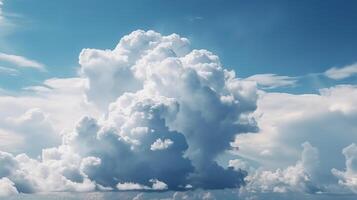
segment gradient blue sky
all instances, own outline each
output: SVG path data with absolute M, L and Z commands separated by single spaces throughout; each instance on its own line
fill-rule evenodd
M 59 1 L 37 0 L 6 0 L 3 10 L 15 26 L 5 34 L 1 34 L 0 52 L 24 56 L 38 61 L 45 64 L 48 71 L 44 73 L 26 69 L 20 76 L 10 77 L 1 75 L 0 87 L 7 89 L 18 89 L 27 85 L 34 85 L 49 77 L 67 77 L 76 75 L 78 55 L 82 48 L 95 48 L 102 49 L 113 48 L 121 37 L 136 29 L 155 30 L 164 34 L 176 33 L 189 38 L 194 47 L 208 49 L 219 55 L 224 65 L 228 68 L 235 69 L 240 77 L 246 77 L 254 74 L 269 73 L 292 76 L 302 76 L 312 73 L 320 73 L 334 66 L 341 67 L 356 62 L 357 30 L 357 1 L 347 0 L 342 2 L 326 0 L 322 1 L 293 1 L 275 0 L 268 3 L 264 1 L 193 1 L 180 1 L 176 0 L 168 1 L 139 0 L 122 1 L 106 0 L 102 1 L 86 0 L 65 0 Z M 290 92 L 310 89 L 306 88 L 300 88 L 290 89 Z M 316 84 L 314 80 L 308 79 L 308 86 Z

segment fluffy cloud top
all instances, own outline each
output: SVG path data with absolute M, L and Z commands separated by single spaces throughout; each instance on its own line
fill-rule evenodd
M 176 190 L 191 188 L 209 188 L 214 189 L 240 187 L 246 174 L 244 171 L 225 168 L 217 164 L 215 158 L 230 148 L 230 143 L 237 134 L 257 131 L 256 123 L 249 114 L 256 109 L 257 94 L 255 84 L 251 82 L 237 79 L 234 72 L 224 69 L 217 56 L 206 50 L 191 50 L 189 41 L 175 34 L 164 36 L 153 31 L 146 32 L 138 30 L 122 38 L 116 48 L 111 50 L 84 49 L 79 56 L 81 78 L 64 80 L 52 79 L 45 82 L 45 86 L 26 88 L 50 99 L 59 93 L 53 94 L 54 90 L 66 96 L 61 98 L 78 97 L 78 91 L 71 89 L 81 82 L 85 84 L 85 96 L 87 101 L 96 105 L 103 115 L 95 118 L 87 116 L 83 117 L 72 131 L 63 131 L 62 143 L 57 147 L 43 149 L 41 157 L 37 159 L 21 154 L 16 156 L 3 152 L 1 160 L 0 177 L 5 177 L 12 181 L 18 192 L 62 191 L 119 190 L 125 189 Z M 30 110 L 18 118 L 11 118 L 10 123 L 25 127 L 24 123 L 31 122 L 45 123 L 46 114 L 40 110 Z M 43 108 L 46 112 L 50 108 Z
M 190 179 L 195 180 L 196 186 L 213 188 L 239 185 L 242 176 L 229 170 L 225 170 L 214 162 L 214 158 L 229 147 L 229 143 L 236 134 L 256 130 L 254 122 L 250 120 L 247 114 L 255 109 L 255 104 L 257 96 L 254 83 L 237 80 L 234 73 L 223 69 L 218 57 L 207 50 L 191 50 L 187 38 L 182 38 L 175 34 L 167 36 L 163 36 L 153 31 L 136 31 L 122 38 L 115 50 L 107 50 L 85 49 L 81 52 L 79 60 L 81 67 L 81 75 L 88 79 L 87 97 L 89 101 L 93 102 L 101 108 L 107 107 L 109 103 L 118 98 L 117 102 L 110 104 L 108 118 L 109 123 L 118 130 L 123 129 L 122 115 L 116 112 L 129 113 L 128 107 L 134 102 L 141 104 L 149 99 L 160 99 L 171 103 L 163 103 L 169 107 L 157 112 L 164 112 L 160 116 L 168 128 L 183 134 L 188 146 L 186 154 L 192 162 L 196 172 L 190 175 Z M 128 141 L 135 142 L 141 142 L 135 137 L 126 135 Z M 208 178 L 207 174 L 216 174 L 221 176 Z
M 161 140 L 160 138 L 158 139 L 151 145 L 150 149 L 154 151 L 157 150 L 161 150 L 169 148 L 173 143 L 173 141 L 169 139 Z

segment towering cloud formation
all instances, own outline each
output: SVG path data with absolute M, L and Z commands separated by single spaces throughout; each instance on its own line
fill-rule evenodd
M 255 83 L 236 79 L 234 72 L 223 68 L 217 55 L 205 50 L 191 50 L 188 40 L 175 34 L 167 36 L 151 31 L 146 32 L 138 30 L 122 38 L 114 50 L 83 49 L 79 57 L 81 77 L 87 81 L 86 94 L 87 100 L 95 104 L 104 114 L 102 118 L 83 117 L 73 131 L 64 134 L 62 145 L 56 148 L 44 149 L 40 160 L 30 158 L 24 154 L 15 156 L 3 152 L 0 158 L 0 177 L 7 177 L 9 186 L 14 185 L 18 192 L 51 191 L 77 191 L 125 189 L 161 190 L 165 189 L 206 188 L 216 189 L 238 187 L 242 184 L 246 173 L 232 168 L 225 169 L 216 163 L 215 158 L 228 149 L 236 134 L 256 131 L 257 127 L 249 114 L 255 110 L 257 97 Z
M 256 94 L 255 85 L 250 82 L 244 82 L 236 79 L 234 73 L 223 69 L 218 57 L 207 50 L 190 50 L 189 41 L 176 35 L 162 36 L 158 33 L 151 31 L 135 31 L 122 39 L 114 50 L 85 49 L 80 53 L 81 75 L 88 79 L 87 98 L 102 108 L 107 107 L 109 103 L 118 98 L 118 100 L 110 105 L 107 121 L 123 137 L 140 143 L 141 139 L 127 133 L 131 131 L 124 122 L 133 117 L 134 111 L 129 109 L 141 106 L 151 99 L 157 99 L 171 103 L 148 105 L 144 107 L 159 107 L 157 118 L 162 120 L 162 126 L 167 126 L 169 130 L 176 131 L 183 135 L 188 145 L 187 156 L 195 168 L 195 172 L 189 177 L 197 187 L 212 188 L 233 187 L 240 184 L 242 176 L 230 170 L 225 170 L 214 162 L 216 156 L 226 150 L 235 134 L 256 130 L 255 124 L 246 115 L 255 110 L 256 104 Z M 141 125 L 136 122 L 131 122 L 130 127 L 151 129 L 146 125 Z M 144 116 L 154 108 L 148 110 L 140 109 Z
M 346 171 L 340 171 L 336 169 L 332 169 L 332 173 L 337 177 L 339 178 L 339 182 L 342 186 L 346 187 L 355 193 L 357 193 L 357 145 L 354 143 L 343 149 L 342 153 L 343 153 L 346 159 Z

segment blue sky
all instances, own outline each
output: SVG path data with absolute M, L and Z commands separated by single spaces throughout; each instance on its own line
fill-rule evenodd
M 7 53 L 25 56 L 39 61 L 47 66 L 48 73 L 25 72 L 25 77 L 17 77 L 10 80 L 11 85 L 5 81 L 1 81 L 1 88 L 18 88 L 28 84 L 33 84 L 49 77 L 67 77 L 75 75 L 78 64 L 78 55 L 82 48 L 88 48 L 111 49 L 122 36 L 136 29 L 155 30 L 164 34 L 177 33 L 190 39 L 193 47 L 207 49 L 219 55 L 223 64 L 228 68 L 234 69 L 243 77 L 261 73 L 273 73 L 281 75 L 298 76 L 314 73 L 320 73 L 334 66 L 341 67 L 356 62 L 355 47 L 357 43 L 356 35 L 357 31 L 357 7 L 356 2 L 347 0 L 342 3 L 335 1 L 272 1 L 268 3 L 261 1 L 192 1 L 115 1 L 107 0 L 100 3 L 94 0 L 82 1 L 11 0 L 6 2 L 3 9 L 16 25 L 10 33 L 3 36 L 0 50 Z

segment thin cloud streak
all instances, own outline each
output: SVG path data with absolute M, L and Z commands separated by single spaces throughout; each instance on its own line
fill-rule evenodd
M 26 58 L 26 57 L 15 55 L 3 53 L 0 53 L 0 62 L 4 62 L 12 64 L 18 67 L 25 68 L 33 68 L 41 71 L 45 71 L 45 65 L 37 61 Z
M 19 72 L 18 70 L 6 67 L 4 67 L 0 66 L 0 74 L 5 74 L 13 76 L 17 76 Z
M 259 85 L 263 87 L 265 89 L 272 89 L 280 87 L 291 87 L 295 86 L 298 80 L 298 78 L 296 77 L 282 76 L 275 74 L 256 74 L 246 78 L 246 80 L 255 82 Z

